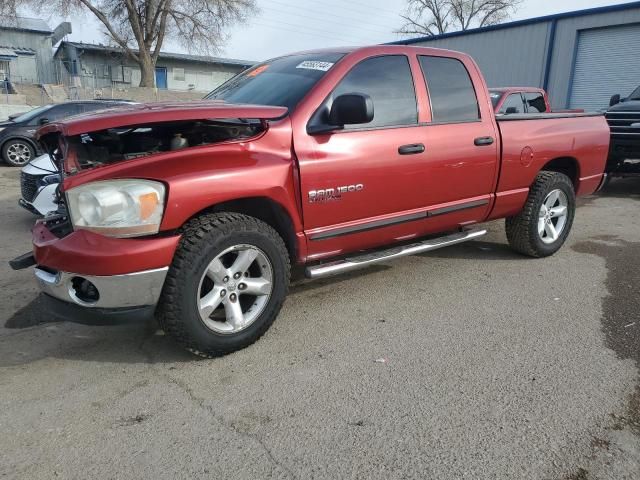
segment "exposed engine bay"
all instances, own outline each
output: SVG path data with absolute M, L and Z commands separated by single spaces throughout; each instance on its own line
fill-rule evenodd
M 264 125 L 260 120 L 228 119 L 220 120 L 175 121 L 115 128 L 87 133 L 68 138 L 69 148 L 75 169 L 79 170 L 159 153 L 224 142 L 251 138 L 264 131 Z

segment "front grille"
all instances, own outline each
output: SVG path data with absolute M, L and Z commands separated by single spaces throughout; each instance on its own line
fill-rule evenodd
M 21 172 L 21 190 L 22 196 L 27 202 L 32 202 L 36 195 L 38 190 L 38 181 L 41 176 L 36 176 Z
M 605 113 L 606 118 L 611 130 L 612 137 L 620 140 L 629 139 L 640 139 L 640 111 L 636 112 L 628 111 L 613 111 Z

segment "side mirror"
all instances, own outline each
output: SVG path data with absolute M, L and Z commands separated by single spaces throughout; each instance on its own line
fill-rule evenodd
M 334 126 L 343 127 L 344 125 L 365 124 L 371 122 L 374 117 L 374 109 L 373 102 L 370 96 L 362 93 L 352 93 L 341 95 L 334 99 L 329 114 L 329 123 Z
M 620 103 L 621 99 L 621 98 L 620 94 L 616 94 L 611 97 L 609 104 L 610 107 Z
M 506 110 L 505 114 L 507 115 L 516 114 L 518 113 L 518 111 L 516 107 L 508 107 Z
M 42 118 L 39 121 L 39 123 L 40 125 L 44 125 L 49 123 L 49 119 L 47 118 Z

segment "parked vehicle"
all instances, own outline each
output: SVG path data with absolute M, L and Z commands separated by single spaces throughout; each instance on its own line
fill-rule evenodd
M 257 340 L 276 319 L 288 290 L 291 262 L 304 265 L 307 277 L 318 278 L 479 238 L 487 232 L 478 223 L 505 217 L 508 242 L 517 252 L 537 258 L 554 254 L 566 240 L 574 219 L 576 195 L 592 194 L 602 182 L 610 135 L 603 114 L 493 115 L 486 85 L 475 62 L 465 54 L 430 48 L 399 46 L 378 46 L 355 49 L 325 50 L 289 55 L 260 64 L 230 80 L 208 96 L 212 100 L 188 104 L 143 105 L 49 124 L 39 130 L 40 140 L 54 156 L 64 172 L 59 213 L 38 221 L 33 230 L 33 251 L 12 261 L 14 269 L 36 265 L 35 274 L 54 314 L 86 321 L 145 318 L 155 314 L 163 329 L 191 352 L 205 356 L 222 355 L 245 347 Z
M 37 215 L 44 215 L 57 210 L 57 191 L 61 178 L 58 168 L 52 160 L 49 154 L 46 153 L 37 157 L 22 168 L 21 175 L 21 197 L 19 200 L 19 205 Z
M 128 105 L 132 103 L 127 101 L 97 100 L 90 101 L 74 101 L 57 104 L 47 105 L 39 107 L 22 114 L 10 116 L 8 120 L 0 123 L 0 152 L 2 160 L 12 166 L 24 166 L 37 156 L 43 153 L 37 143 L 34 136 L 38 127 L 52 121 L 79 114 L 121 105 Z
M 489 90 L 492 103 L 496 115 L 524 114 L 552 113 L 551 105 L 547 93 L 544 89 L 533 87 L 504 87 L 502 88 L 490 88 Z M 583 109 L 573 109 L 571 110 L 554 110 L 553 113 L 584 113 Z
M 611 130 L 611 143 L 609 157 L 607 165 L 607 173 L 614 175 L 640 174 L 640 85 L 627 98 L 621 98 L 619 94 L 612 96 L 610 102 L 610 107 L 605 114 Z

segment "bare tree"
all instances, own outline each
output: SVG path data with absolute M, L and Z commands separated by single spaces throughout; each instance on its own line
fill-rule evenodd
M 18 8 L 27 7 L 38 13 L 43 12 L 65 17 L 87 13 L 97 18 L 104 27 L 104 34 L 123 50 L 128 57 L 139 64 L 141 72 L 140 87 L 155 87 L 155 66 L 164 42 L 169 39 L 174 39 L 188 50 L 211 54 L 217 52 L 226 39 L 225 30 L 233 24 L 245 21 L 249 13 L 256 11 L 256 0 L 46 0 L 0 0 L 0 14 L 15 16 Z
M 401 16 L 405 23 L 396 33 L 407 35 L 417 35 L 432 36 L 452 31 L 466 30 L 473 28 L 497 24 L 506 20 L 516 11 L 523 0 L 407 0 L 407 6 L 405 11 Z

